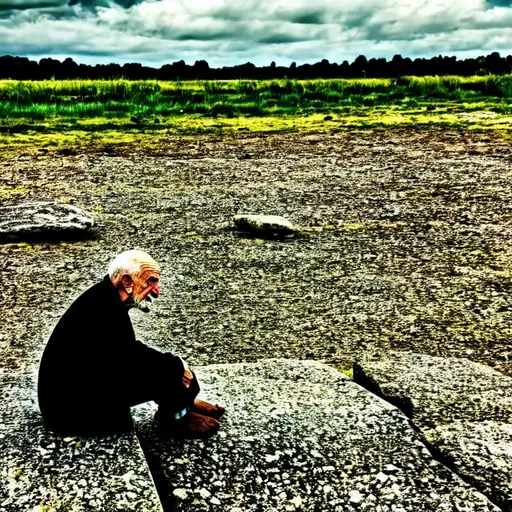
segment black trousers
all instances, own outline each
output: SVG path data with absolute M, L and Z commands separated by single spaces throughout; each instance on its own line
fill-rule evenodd
M 126 432 L 133 430 L 133 422 L 130 407 L 151 401 L 157 402 L 159 409 L 159 416 L 167 421 L 173 418 L 175 414 L 191 406 L 200 390 L 200 385 L 195 375 L 189 387 L 185 388 L 182 384 L 172 384 L 163 372 L 146 373 L 143 371 L 135 375 L 123 386 L 104 390 L 109 399 L 87 396 L 71 396 L 69 402 L 50 407 L 40 407 L 45 425 L 49 429 L 61 435 L 90 437 L 111 435 Z
M 200 391 L 200 385 L 194 373 L 194 377 L 189 387 L 179 386 L 178 389 L 169 389 L 169 386 L 165 382 L 156 384 L 151 381 L 140 382 L 136 389 L 128 390 L 129 392 L 122 400 L 130 406 L 130 407 L 151 401 L 156 402 L 159 406 L 159 410 L 163 413 L 168 413 L 171 415 L 182 411 L 193 403 Z

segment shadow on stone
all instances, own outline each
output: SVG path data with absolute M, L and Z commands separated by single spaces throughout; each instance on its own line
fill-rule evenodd
M 14 234 L 4 234 L 0 233 L 0 244 L 17 243 L 56 243 L 63 242 L 86 241 L 94 241 L 99 239 L 99 235 L 96 231 L 92 230 L 86 232 L 82 231 L 69 229 L 70 230 L 52 231 L 45 231 L 37 232 L 35 231 L 21 232 Z

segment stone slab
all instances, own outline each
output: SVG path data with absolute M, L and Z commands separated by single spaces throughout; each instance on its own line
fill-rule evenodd
M 33 376 L 14 382 L 9 380 L 5 374 L 0 374 L 1 389 L 0 396 L 0 511 L 19 512 L 46 512 L 127 511 L 162 512 L 161 504 L 138 440 L 134 433 L 95 439 L 73 437 L 63 438 L 44 430 L 36 402 L 35 380 Z
M 512 511 L 512 379 L 484 365 L 462 358 L 444 358 L 404 352 L 390 352 L 375 358 L 368 358 L 354 365 L 354 380 L 405 410 L 415 424 L 422 432 L 431 447 L 466 480 L 488 496 L 504 510 Z
M 236 229 L 243 232 L 247 232 L 256 234 L 277 235 L 284 235 L 296 233 L 296 230 L 290 221 L 283 217 L 274 215 L 235 215 L 232 220 Z
M 218 435 L 206 440 L 163 439 L 153 422 L 154 406 L 147 404 L 134 409 L 138 433 L 150 463 L 161 468 L 157 482 L 166 510 L 186 511 L 205 510 L 228 512 L 269 511 L 397 511 L 499 511 L 494 505 L 433 458 L 402 412 L 348 379 L 331 367 L 314 361 L 268 360 L 255 363 L 214 365 L 195 369 L 202 384 L 204 398 L 228 406 Z
M 89 230 L 94 224 L 93 219 L 87 216 L 76 206 L 48 201 L 34 201 L 18 204 L 14 204 L 0 207 L 0 238 L 15 239 L 27 237 L 62 234 L 75 234 Z

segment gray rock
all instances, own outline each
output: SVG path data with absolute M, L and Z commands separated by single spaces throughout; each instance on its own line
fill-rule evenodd
M 440 425 L 435 428 L 424 432 L 426 439 L 451 462 L 457 472 L 489 496 L 505 510 L 512 510 L 512 424 L 492 421 L 477 422 L 457 421 L 446 425 Z
M 38 202 L 28 202 L 0 207 L 0 237 L 15 238 L 25 236 L 29 236 L 38 235 L 85 231 L 91 228 L 94 223 L 93 219 L 87 216 L 77 207 L 71 205 L 63 204 L 47 201 L 40 201 Z
M 134 408 L 139 438 L 152 463 L 160 467 L 161 494 L 170 510 L 192 511 L 201 507 L 214 511 L 277 511 L 314 510 L 347 512 L 358 510 L 389 512 L 396 510 L 412 511 L 453 510 L 458 506 L 474 511 L 499 511 L 483 495 L 475 491 L 452 472 L 434 460 L 405 416 L 398 409 L 365 390 L 332 368 L 314 361 L 269 360 L 256 363 L 214 365 L 195 369 L 202 384 L 204 398 L 228 406 L 218 435 L 204 441 L 162 439 L 153 422 L 154 406 L 148 404 Z
M 296 233 L 296 230 L 292 224 L 292 223 L 283 217 L 274 215 L 235 215 L 233 218 L 233 222 L 237 230 L 254 233 L 273 234 L 279 234 L 283 235 Z
M 390 352 L 378 359 L 367 359 L 354 366 L 354 380 L 405 410 L 433 448 L 461 475 L 506 510 L 512 510 L 512 424 L 512 379 L 486 366 L 461 358 L 443 358 L 403 352 Z
M 51 510 L 76 512 L 99 511 L 133 511 L 162 512 L 161 504 L 138 440 L 134 433 L 93 439 L 57 436 L 44 429 L 36 404 L 35 384 L 30 377 L 14 383 L 8 378 L 0 378 L 0 511 L 19 512 L 47 512 Z

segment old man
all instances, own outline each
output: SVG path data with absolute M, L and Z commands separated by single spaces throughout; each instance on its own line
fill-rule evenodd
M 152 400 L 158 403 L 157 421 L 164 432 L 172 436 L 193 437 L 205 437 L 217 431 L 224 409 L 198 399 L 199 385 L 195 376 L 181 358 L 168 353 L 163 353 L 145 345 L 136 339 L 128 312 L 132 307 L 148 312 L 152 302 L 160 293 L 160 267 L 146 252 L 131 250 L 119 254 L 110 264 L 105 278 L 87 290 L 71 304 L 56 326 L 43 353 L 39 370 L 38 391 L 39 405 L 46 427 L 64 435 L 104 435 L 131 430 L 133 426 L 130 411 L 131 406 Z

